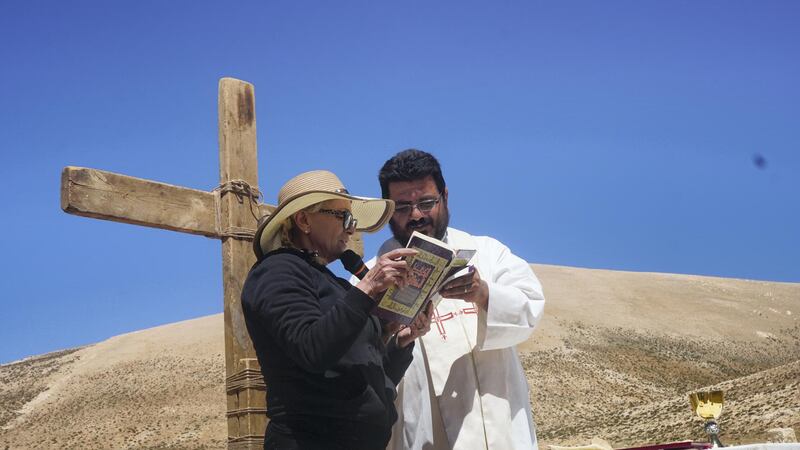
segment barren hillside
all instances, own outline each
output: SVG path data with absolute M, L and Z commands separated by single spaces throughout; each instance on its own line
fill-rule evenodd
M 520 349 L 532 388 L 531 395 L 541 443 L 586 443 L 594 436 L 602 437 L 616 446 L 691 438 L 705 440 L 700 419 L 692 420 L 687 392 L 716 384 L 725 388 L 727 401 L 721 422 L 723 443 L 763 441 L 768 428 L 789 427 L 800 429 L 800 284 L 774 283 L 682 275 L 622 272 L 535 265 L 548 299 L 545 317 L 533 338 Z
M 623 272 L 533 265 L 544 286 L 548 301 L 545 318 L 533 338 L 519 349 L 532 387 L 531 396 L 542 447 L 549 443 L 567 444 L 588 442 L 592 436 L 601 436 L 617 446 L 653 441 L 703 437 L 699 420 L 691 417 L 686 393 L 713 384 L 726 390 L 726 407 L 721 421 L 723 443 L 761 441 L 767 428 L 792 426 L 800 433 L 800 284 L 762 282 L 680 275 Z M 0 366 L 0 448 L 223 448 L 225 440 L 224 370 L 222 316 L 216 315 L 118 336 L 92 346 L 44 355 Z

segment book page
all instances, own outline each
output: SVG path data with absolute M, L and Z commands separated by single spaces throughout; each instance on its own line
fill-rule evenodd
M 454 252 L 442 242 L 415 232 L 409 241 L 408 248 L 415 248 L 419 253 L 408 261 L 410 273 L 408 283 L 401 289 L 393 286 L 385 293 L 378 306 L 378 315 L 388 320 L 396 321 L 407 324 L 411 322 L 423 305 L 454 257 Z

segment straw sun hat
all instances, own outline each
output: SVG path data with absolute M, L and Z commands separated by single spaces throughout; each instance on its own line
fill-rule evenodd
M 300 174 L 286 182 L 279 191 L 277 208 L 266 219 L 262 218 L 254 237 L 254 251 L 258 259 L 262 259 L 263 255 L 281 246 L 279 233 L 282 223 L 295 213 L 307 207 L 324 201 L 342 199 L 351 201 L 351 211 L 353 216 L 357 221 L 357 231 L 373 232 L 378 230 L 386 223 L 393 213 L 394 209 L 394 202 L 386 199 L 359 197 L 350 195 L 338 177 L 331 172 L 323 170 L 317 170 Z

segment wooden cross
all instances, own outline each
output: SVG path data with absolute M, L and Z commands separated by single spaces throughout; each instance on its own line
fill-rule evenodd
M 222 240 L 228 443 L 230 449 L 262 448 L 266 419 L 265 387 L 250 339 L 246 330 L 240 304 L 241 288 L 255 259 L 252 249 L 252 238 L 259 217 L 270 214 L 275 207 L 258 202 L 258 189 L 255 102 L 253 84 L 230 78 L 222 78 L 219 83 L 219 130 L 220 186 L 212 192 L 190 189 L 89 168 L 67 167 L 62 171 L 61 190 L 61 207 L 67 213 L 200 235 Z M 362 238 L 358 234 L 350 245 L 363 254 Z

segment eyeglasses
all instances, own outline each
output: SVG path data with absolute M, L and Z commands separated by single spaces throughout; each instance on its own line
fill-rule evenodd
M 414 208 L 418 209 L 422 213 L 427 213 L 431 211 L 441 200 L 441 194 L 439 196 L 433 199 L 428 199 L 424 200 L 414 203 L 400 203 L 396 204 L 394 213 L 401 215 L 407 215 L 412 213 Z
M 342 224 L 345 231 L 354 231 L 357 225 L 357 221 L 349 210 L 342 210 L 322 209 L 317 212 L 325 214 L 331 215 L 336 217 L 342 219 Z

